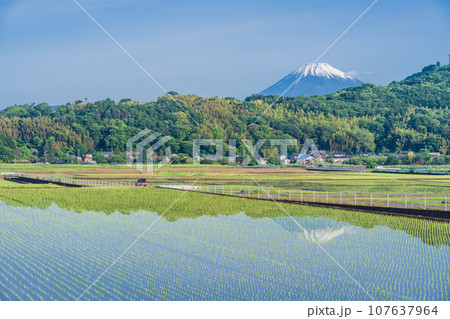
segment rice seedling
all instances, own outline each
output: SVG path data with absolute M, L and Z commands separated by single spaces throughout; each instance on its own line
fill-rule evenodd
M 187 194 L 115 265 L 82 297 L 87 300 L 364 300 L 368 297 L 312 242 L 310 236 L 320 240 L 323 246 L 377 300 L 448 300 L 450 265 L 450 224 L 422 220 L 285 204 L 281 204 L 308 232 L 308 237 L 274 203 L 196 193 Z M 0 300 L 74 300 L 159 216 L 178 195 L 179 191 L 159 189 L 55 189 L 50 192 L 44 189 L 2 189 L 2 194 L 12 200 L 0 204 Z

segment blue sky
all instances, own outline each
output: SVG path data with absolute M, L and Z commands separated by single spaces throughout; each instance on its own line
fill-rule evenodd
M 203 96 L 233 96 L 241 99 L 264 89 L 298 67 L 313 60 L 338 37 L 357 16 L 369 6 L 372 0 L 303 0 L 289 1 L 281 0 L 213 1 L 194 0 L 190 1 L 116 0 L 78 0 L 136 59 L 140 61 L 165 88 L 185 94 L 191 93 Z M 163 91 L 154 83 L 70 0 L 0 0 L 0 108 L 16 104 L 47 102 L 55 105 L 86 98 L 91 102 L 109 97 L 114 99 L 129 98 L 140 101 L 149 101 L 163 95 Z M 447 64 L 450 51 L 450 0 L 380 0 L 319 62 L 326 62 L 343 71 L 349 71 L 362 81 L 378 84 L 387 84 L 421 70 L 423 66 L 440 61 Z

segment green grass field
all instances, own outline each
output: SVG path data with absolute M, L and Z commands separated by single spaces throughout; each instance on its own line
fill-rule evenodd
M 195 166 L 191 165 L 171 165 L 155 171 L 153 175 L 144 174 L 135 168 L 131 168 L 125 165 L 98 165 L 94 166 L 80 165 L 11 165 L 1 164 L 0 172 L 22 172 L 80 179 L 111 181 L 134 181 L 139 178 L 147 178 L 150 182 L 157 183 L 171 182 L 180 183 L 191 183 L 198 179 L 198 185 L 219 185 L 254 186 L 253 178 L 266 187 L 300 188 L 327 191 L 360 192 L 371 193 L 422 194 L 450 194 L 450 175 L 397 174 L 362 172 L 325 172 L 309 171 L 299 168 L 243 168 L 236 166 L 206 165 Z
M 58 188 L 62 187 L 57 185 L 51 184 L 25 184 L 17 183 L 0 179 L 0 189 L 5 190 L 3 189 L 11 188 L 15 189 L 16 188 Z

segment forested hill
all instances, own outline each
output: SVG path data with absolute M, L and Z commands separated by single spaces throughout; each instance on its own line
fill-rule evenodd
M 321 149 L 352 152 L 367 151 L 417 151 L 423 148 L 433 151 L 446 153 L 450 140 L 449 124 L 450 120 L 450 66 L 436 65 L 426 66 L 422 71 L 399 82 L 394 82 L 387 86 L 378 86 L 367 84 L 343 90 L 333 94 L 309 97 L 281 98 L 253 125 L 255 121 L 278 97 L 254 95 L 243 101 L 232 98 L 202 98 L 194 95 L 180 96 L 172 91 L 172 96 L 183 108 L 177 105 L 170 96 L 163 96 L 156 101 L 143 104 L 127 99 L 117 102 L 108 99 L 102 102 L 86 103 L 79 101 L 52 109 L 48 104 L 11 106 L 0 112 L 0 149 L 4 155 L 8 150 L 19 148 L 24 152 L 28 150 L 46 150 L 50 152 L 86 150 L 124 150 L 127 139 L 143 129 L 147 128 L 176 138 L 172 142 L 172 152 L 191 154 L 192 150 L 192 140 L 196 138 L 247 138 L 251 139 L 266 138 L 297 138 L 300 142 L 307 138 L 313 138 Z M 191 116 L 200 124 L 195 124 Z

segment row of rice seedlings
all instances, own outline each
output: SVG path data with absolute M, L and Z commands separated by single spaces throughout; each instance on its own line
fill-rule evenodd
M 234 232 L 230 235 L 230 227 L 226 227 L 222 226 L 218 223 L 213 225 L 212 230 L 208 231 L 208 227 L 202 227 L 203 231 L 207 238 L 216 232 L 222 235 L 228 234 L 229 238 L 237 237 L 236 238 L 235 246 L 224 245 L 222 240 L 221 242 L 217 237 L 206 243 L 206 247 L 210 247 L 219 243 L 223 246 L 219 249 L 214 250 L 208 249 L 200 249 L 198 244 L 202 244 L 202 242 L 194 241 L 197 245 L 192 245 L 198 249 L 190 252 L 189 256 L 200 256 L 205 259 L 219 259 L 214 262 L 219 261 L 221 266 L 208 273 L 215 273 L 220 274 L 220 278 L 224 278 L 224 275 L 228 276 L 227 280 L 224 280 L 225 283 L 219 281 L 218 286 L 214 287 L 213 294 L 219 295 L 223 294 L 224 298 L 241 298 L 243 299 L 253 297 L 261 299 L 266 298 L 268 294 L 278 286 L 274 283 L 268 283 L 268 280 L 272 280 L 273 277 L 286 279 L 293 275 L 292 273 L 286 274 L 286 267 L 282 268 L 277 268 L 277 263 L 270 265 L 270 257 L 263 258 L 261 252 L 265 251 L 261 247 L 260 243 L 255 238 L 255 245 L 249 245 L 250 243 L 245 238 L 248 232 L 261 241 L 261 234 L 265 234 L 260 224 L 256 228 L 261 231 L 257 232 L 243 229 L 241 236 Z M 203 288 L 191 283 L 191 272 L 186 278 L 181 275 L 182 278 L 178 281 L 173 281 L 172 277 L 164 278 L 159 278 L 163 283 L 160 287 L 159 294 L 155 297 L 164 299 L 160 296 L 172 293 L 172 296 L 184 296 L 185 299 L 188 295 L 192 298 L 212 298 L 209 293 L 206 293 L 207 289 L 211 290 L 210 286 L 214 286 L 214 283 L 206 284 Z M 319 268 L 319 271 L 322 275 L 320 282 L 316 283 L 314 281 L 306 288 L 301 293 L 302 298 L 310 298 L 313 296 L 323 296 L 323 289 L 324 287 L 322 281 L 325 283 L 331 279 L 329 274 L 327 278 L 327 270 Z M 175 255 L 174 262 L 168 264 L 166 258 L 167 254 L 166 249 L 162 249 L 158 255 L 164 262 L 165 267 L 171 266 L 168 268 L 163 268 L 162 274 L 173 273 L 174 269 L 179 268 L 179 257 L 176 253 Z M 81 232 L 83 227 L 89 227 L 89 219 L 94 218 L 101 220 L 109 217 L 89 213 L 88 217 L 84 216 L 81 216 L 80 220 L 87 220 L 86 225 L 77 230 Z M 360 292 L 356 291 L 351 295 L 345 294 L 346 290 L 344 288 L 344 292 L 337 290 L 332 290 L 332 293 L 341 297 L 350 298 L 357 296 L 360 297 Z M 141 292 L 137 289 L 133 288 L 134 292 L 130 292 L 128 296 L 132 299 L 137 298 L 146 298 L 146 295 Z M 248 285 L 252 282 L 258 282 L 263 284 L 257 287 L 263 287 L 262 290 L 255 293 L 255 289 L 249 290 Z M 142 282 L 142 276 L 138 275 L 143 271 L 140 268 L 136 273 L 132 272 L 136 279 L 132 281 L 133 285 L 137 282 Z M 180 288 L 179 282 L 182 282 L 194 288 L 190 293 Z M 160 238 L 166 240 L 173 237 L 170 232 L 166 230 L 163 237 L 160 232 L 156 238 Z M 190 233 L 175 241 L 177 243 L 182 244 L 182 239 L 194 237 L 200 234 Z M 190 264 L 197 265 L 196 259 L 192 260 L 184 256 L 183 262 L 180 264 Z M 241 251 L 237 248 L 239 242 L 245 242 L 248 246 L 246 251 Z M 111 227 L 111 231 L 123 231 L 124 228 L 119 224 L 114 224 Z M 312 258 L 312 261 L 319 265 L 323 264 L 323 256 Z M 256 221 L 252 221 L 247 218 L 242 218 L 245 219 L 237 222 L 253 225 Z M 142 224 L 141 223 L 136 224 L 136 220 L 128 225 L 134 229 Z M 129 269 L 133 269 L 136 262 L 136 258 L 132 258 Z M 180 250 L 187 250 L 191 245 L 185 246 L 181 245 Z M 268 243 L 267 248 L 268 253 L 273 253 L 273 249 L 269 249 L 271 247 Z M 297 292 L 291 288 L 289 290 L 291 296 Z M 271 242 L 276 247 L 283 246 L 279 244 L 281 243 Z M 57 242 L 65 238 L 63 237 L 53 239 Z M 223 267 L 229 267 L 229 273 L 223 270 Z M 156 276 L 153 271 L 149 271 L 148 275 Z M 276 238 L 275 234 L 277 232 L 274 228 L 274 234 L 267 233 Z M 216 256 L 211 256 L 211 251 L 216 251 Z M 115 291 L 119 291 L 120 286 L 115 285 Z M 64 229 L 64 222 L 62 219 L 61 224 L 61 229 Z M 276 268 L 275 276 L 270 274 L 271 269 L 273 272 Z M 342 283 L 346 283 L 346 280 L 341 278 L 339 282 Z M 89 260 L 84 260 L 81 264 L 92 262 Z M 229 287 L 229 282 L 237 284 L 234 286 Z M 196 227 L 190 228 L 198 231 L 198 225 L 194 225 Z M 275 294 L 275 298 L 286 298 Z M 238 292 L 232 294 L 233 289 L 238 289 Z M 64 254 L 69 254 L 70 256 L 71 251 L 67 250 Z M 214 209 L 215 205 L 210 205 L 209 209 Z M 315 255 L 308 254 L 306 257 L 310 258 Z M 164 225 L 175 225 L 171 223 L 164 223 Z M 150 291 L 152 287 L 148 287 L 145 291 Z M 193 266 L 194 272 L 197 273 L 195 265 Z M 121 220 L 129 220 L 126 216 Z M 292 258 L 292 263 L 295 262 L 295 258 Z M 110 283 L 108 289 L 113 285 L 114 284 Z M 96 296 L 93 294 L 87 296 L 94 297 Z M 322 289 L 318 289 L 315 287 L 320 287 L 322 285 Z M 64 262 L 60 266 L 65 267 Z M 65 274 L 70 278 L 71 274 Z M 266 281 L 260 281 L 263 277 Z M 154 269 L 145 267 L 144 270 L 147 269 Z M 368 282 L 378 282 L 373 280 L 372 280 Z M 81 242 L 76 245 L 83 244 L 83 242 Z M 241 268 L 236 269 L 236 265 Z M 90 269 L 85 269 L 82 271 L 87 271 Z M 249 273 L 244 272 L 249 269 Z M 263 238 L 268 241 L 269 238 Z M 90 247 L 86 243 L 84 245 Z M 310 274 L 311 278 L 314 274 Z M 201 281 L 201 277 L 197 280 Z M 190 216 L 189 211 L 187 216 Z M 376 242 L 383 239 L 378 239 Z M 353 265 L 349 264 L 350 268 Z M 331 275 L 333 273 L 328 271 Z M 168 254 L 173 256 L 174 254 Z M 314 287 L 314 290 L 310 290 Z
M 7 237 L 3 239 L 3 242 L 10 242 L 10 246 L 15 248 L 9 251 L 15 252 L 15 256 L 9 256 L 8 260 L 18 263 L 19 262 L 23 263 L 23 267 L 29 268 L 31 272 L 33 272 L 32 276 L 28 276 L 26 280 L 31 282 L 37 280 L 38 276 L 36 274 L 38 268 L 40 274 L 44 273 L 46 269 L 53 269 L 46 265 L 45 266 L 41 263 L 51 262 L 52 264 L 56 261 L 52 260 L 55 256 L 46 256 L 44 246 L 38 244 L 38 242 L 32 238 L 21 238 L 19 233 L 6 233 Z M 70 282 L 66 274 L 59 276 L 59 274 L 52 272 L 51 274 L 52 278 L 50 278 L 58 283 Z M 49 243 L 57 243 L 60 241 L 53 241 L 52 237 L 50 232 L 46 240 Z M 65 289 L 56 293 L 57 293 L 59 297 L 63 296 L 65 291 L 70 290 L 70 285 Z M 33 229 L 32 227 L 27 227 L 25 231 L 32 233 Z M 44 285 L 46 284 L 38 281 L 38 285 Z M 20 223 L 14 229 L 20 229 Z M 35 261 L 39 261 L 39 266 L 35 264 Z M 19 264 L 14 268 L 22 268 Z M 39 259 L 31 258 L 38 255 Z M 52 286 L 52 290 L 54 290 L 55 286 Z M 25 273 L 29 274 L 26 270 Z
M 364 276 L 361 282 L 379 282 L 387 293 L 387 299 L 391 295 L 395 297 L 403 296 L 409 299 L 444 299 L 445 295 L 435 293 L 435 291 L 448 289 L 448 281 L 442 280 L 449 271 L 448 267 L 449 253 L 448 247 L 435 248 L 424 244 L 418 240 L 399 232 L 394 232 L 384 227 L 377 227 L 374 231 L 361 233 L 365 236 L 371 236 L 365 240 L 355 241 L 344 250 L 342 246 L 337 247 L 339 253 L 349 257 L 342 262 L 344 263 L 355 260 L 360 260 L 360 266 L 352 269 L 364 269 Z M 411 290 L 406 288 L 412 281 L 421 283 L 417 289 Z M 373 243 L 377 243 L 376 250 L 373 249 Z M 368 257 L 378 262 L 363 259 Z
M 51 231 L 46 227 L 49 231 L 46 240 L 47 243 L 64 243 L 66 238 L 59 236 L 57 238 L 53 238 L 55 233 Z M 41 249 L 40 255 L 42 255 L 42 250 L 45 251 L 42 247 L 32 247 L 35 245 L 35 241 L 31 240 L 27 241 L 28 240 L 24 240 L 18 241 L 16 237 L 15 243 L 24 242 L 26 243 L 20 246 L 24 248 L 36 248 L 36 250 Z M 57 259 L 58 261 L 56 262 L 60 269 L 66 268 L 69 263 L 72 264 L 72 262 L 76 262 L 79 260 L 70 260 L 67 262 L 61 262 Z M 74 256 L 74 251 L 70 249 L 63 248 L 61 257 L 68 256 Z M 97 256 L 97 254 L 81 254 L 81 262 L 85 256 Z M 50 258 L 48 259 L 54 258 L 59 256 L 54 252 L 49 256 L 44 256 Z M 61 278 L 64 283 L 64 279 L 70 277 L 66 272 Z M 87 265 L 96 265 L 91 259 L 86 262 Z M 27 232 L 31 232 L 33 227 L 27 227 L 26 230 Z M 37 216 L 47 215 L 43 211 L 42 214 L 38 214 Z M 11 258 L 20 258 L 20 256 L 11 256 Z M 90 269 L 81 269 L 86 273 Z M 11 234 L 8 234 L 7 238 L 12 238 Z M 16 229 L 20 229 L 20 225 L 14 228 Z M 52 219 L 51 218 L 47 218 L 47 221 Z M 42 260 L 48 260 L 46 257 Z M 64 234 L 68 234 L 65 231 Z M 43 255 L 39 257 L 44 257 Z
M 135 264 L 134 260 L 132 264 L 135 265 Z M 164 262 L 164 265 L 166 265 L 166 262 Z M 158 274 L 160 272 L 158 269 Z M 153 269 L 153 267 L 149 268 L 152 269 Z M 136 272 L 139 273 L 141 272 Z M 123 273 L 122 271 L 121 273 Z M 178 261 L 178 258 L 177 259 Z
M 33 261 L 27 261 L 27 263 L 24 263 L 22 258 L 23 254 L 20 248 L 24 247 L 26 250 L 27 246 L 20 244 L 24 241 L 16 234 L 6 230 L 0 231 L 0 235 L 6 234 L 6 238 L 1 238 L 4 236 L 0 236 L 2 243 L 7 243 L 9 240 L 11 246 L 15 245 L 15 249 L 2 252 L 2 261 L 10 260 L 14 263 L 14 267 L 10 269 L 12 269 L 15 273 L 19 270 L 17 274 L 20 278 L 18 279 L 14 277 L 14 281 L 25 281 L 32 285 L 36 285 L 36 280 L 33 280 L 36 274 L 35 268 L 33 266 Z M 4 265 L 8 267 L 12 267 L 9 263 Z M 34 289 L 41 289 L 34 287 Z
M 185 262 L 181 263 L 184 265 L 187 263 Z M 242 274 L 239 274 L 239 277 L 242 277 Z M 276 276 L 281 278 L 284 276 Z M 158 274 L 160 271 L 160 269 L 158 269 Z M 164 264 L 165 265 L 167 265 L 166 261 Z M 264 285 L 260 285 L 263 287 L 264 287 Z M 150 267 L 151 269 L 154 267 Z M 246 270 L 246 267 L 242 267 L 245 268 Z M 191 246 L 189 245 L 188 245 L 189 247 Z M 179 258 L 176 259 L 179 260 Z M 280 290 L 283 291 L 283 289 Z M 329 277 L 328 279 L 330 279 Z

